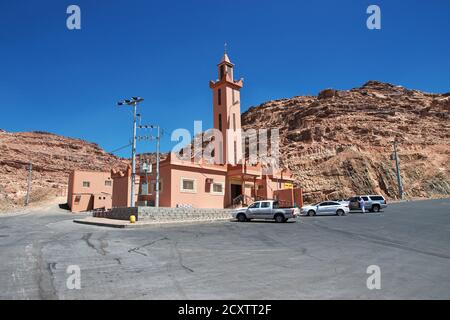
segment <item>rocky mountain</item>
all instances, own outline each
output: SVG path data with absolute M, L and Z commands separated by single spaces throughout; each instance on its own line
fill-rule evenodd
M 267 102 L 251 108 L 242 115 L 243 129 L 261 129 L 280 128 L 280 146 L 282 165 L 288 167 L 294 175 L 297 185 L 303 187 L 306 201 L 346 197 L 359 193 L 380 193 L 391 199 L 398 197 L 395 164 L 390 158 L 393 149 L 392 142 L 397 138 L 402 177 L 407 198 L 450 196 L 450 93 L 444 94 L 427 93 L 377 81 L 369 81 L 361 87 L 349 90 L 324 89 L 316 96 L 301 96 Z M 0 210 L 23 204 L 27 188 L 27 164 L 33 162 L 33 184 L 32 201 L 38 201 L 54 195 L 66 195 L 68 173 L 73 169 L 94 170 L 125 169 L 129 162 L 104 151 L 98 145 L 81 140 L 68 138 L 45 132 L 32 132 L 10 133 L 0 130 Z M 143 157 L 153 159 L 154 155 L 148 154 Z
M 395 164 L 390 158 L 393 148 L 393 141 L 397 138 L 401 171 L 407 198 L 450 196 L 450 93 L 444 94 L 427 93 L 377 81 L 369 81 L 361 87 L 349 90 L 325 89 L 316 96 L 301 96 L 267 102 L 251 108 L 242 115 L 243 129 L 280 128 L 280 150 L 284 165 L 292 171 L 298 185 L 304 188 L 306 201 L 346 197 L 360 193 L 380 193 L 391 199 L 398 197 Z
M 11 133 L 0 130 L 0 209 L 10 208 L 18 205 L 23 206 L 27 188 L 28 164 L 33 163 L 32 201 L 39 201 L 54 195 L 65 195 L 67 188 L 68 175 L 72 169 L 93 170 L 111 170 L 109 168 L 126 169 L 127 161 L 105 152 L 98 145 L 81 140 L 68 138 L 45 132 L 27 132 Z

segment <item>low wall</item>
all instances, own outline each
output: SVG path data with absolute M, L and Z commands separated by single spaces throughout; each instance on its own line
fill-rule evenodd
M 118 208 L 113 208 L 112 210 L 108 211 L 103 211 L 93 212 L 93 217 L 100 218 L 106 218 L 120 220 L 125 220 L 129 221 L 131 215 L 135 215 L 137 219 L 138 217 L 138 208 L 136 207 L 122 207 Z
M 129 220 L 130 215 L 135 215 L 138 222 L 139 221 L 155 222 L 200 221 L 226 220 L 231 219 L 232 209 L 208 209 L 186 208 L 174 208 L 162 207 L 158 208 L 152 207 L 138 207 L 130 208 L 123 207 L 125 208 L 114 208 L 110 211 L 104 212 L 94 212 L 93 217 L 123 220 Z
M 222 220 L 231 219 L 231 214 L 232 210 L 226 209 L 207 209 L 185 208 L 172 208 L 162 207 L 158 208 L 152 207 L 139 207 L 139 220 L 142 221 L 168 222 L 171 221 L 203 221 Z

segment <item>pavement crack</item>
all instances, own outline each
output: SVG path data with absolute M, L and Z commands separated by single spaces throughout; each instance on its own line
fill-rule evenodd
M 106 240 L 104 240 L 104 238 L 106 235 L 103 236 L 103 238 L 99 238 L 98 241 L 100 242 L 100 246 L 98 247 L 91 241 L 92 233 L 87 233 L 86 235 L 85 233 L 81 239 L 85 241 L 87 245 L 101 255 L 105 256 L 108 252 L 104 249 L 109 246 Z
M 179 265 L 187 271 L 193 273 L 194 271 L 194 270 L 186 266 L 183 262 L 182 255 L 177 245 L 178 243 L 179 242 L 175 241 L 174 246 L 174 248 L 177 254 Z
M 47 300 L 53 300 L 58 298 L 56 290 L 54 284 L 54 279 L 53 270 L 56 266 L 55 262 L 45 264 L 44 260 L 42 256 L 42 248 L 39 244 L 39 246 L 35 251 L 36 256 L 35 259 L 37 266 L 37 276 L 38 292 L 40 299 Z
M 143 252 L 139 251 L 139 250 L 152 245 L 160 241 L 167 240 L 169 240 L 169 238 L 165 237 L 158 239 L 152 241 L 145 244 L 144 245 L 129 249 L 128 252 L 131 253 L 136 253 L 145 256 L 147 256 L 147 254 Z

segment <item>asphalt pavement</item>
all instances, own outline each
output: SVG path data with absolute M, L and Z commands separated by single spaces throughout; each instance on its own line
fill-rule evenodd
M 450 199 L 394 203 L 381 213 L 353 214 L 342 217 L 331 216 L 301 217 L 291 223 L 258 222 L 240 223 L 232 221 L 192 224 L 153 226 L 136 229 L 117 229 L 77 224 L 71 220 L 87 215 L 74 215 L 58 208 L 17 215 L 0 216 L 0 299 L 450 299 Z M 380 289 L 368 289 L 368 266 L 378 266 L 380 273 Z M 74 266 L 80 270 L 80 289 L 73 289 L 73 275 Z

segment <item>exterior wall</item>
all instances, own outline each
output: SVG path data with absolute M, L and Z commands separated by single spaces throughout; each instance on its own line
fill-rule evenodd
M 300 188 L 296 188 L 292 191 L 294 192 L 294 202 L 297 207 L 301 208 L 303 205 L 303 190 Z
M 280 190 L 274 191 L 274 199 L 275 199 L 279 200 L 281 205 L 284 206 L 293 206 L 294 202 L 294 196 L 293 189 L 282 189 L 284 190 Z
M 73 197 L 72 201 L 69 205 L 69 208 L 70 206 L 72 212 L 80 212 L 92 210 L 94 208 L 93 203 L 93 195 L 91 194 L 74 194 Z
M 69 173 L 68 188 L 67 199 L 67 203 L 69 207 L 70 209 L 73 199 L 73 193 L 74 175 L 74 171 L 73 171 Z
M 131 176 L 126 175 L 124 176 L 117 176 L 113 178 L 114 191 L 112 195 L 112 207 L 127 207 L 131 205 Z M 136 174 L 135 195 L 135 201 L 137 201 L 138 197 L 140 181 L 140 177 Z
M 160 195 L 160 207 L 170 207 L 171 205 L 172 190 L 171 177 L 171 166 L 169 161 L 165 161 L 160 164 L 160 180 L 161 184 Z M 144 201 L 155 203 L 156 195 L 154 185 L 156 182 L 156 173 L 154 169 L 152 173 L 148 175 L 148 179 L 150 183 L 149 186 L 149 195 L 141 195 L 139 197 L 139 201 Z M 145 181 L 146 177 L 141 175 L 141 182 Z M 140 194 L 141 194 L 141 187 L 140 189 Z M 141 185 L 142 188 L 142 182 Z
M 217 173 L 209 172 L 200 168 L 189 168 L 185 167 L 181 168 L 180 167 L 171 169 L 171 190 L 172 194 L 170 207 L 174 207 L 182 205 L 188 205 L 194 208 L 224 208 L 224 203 L 226 184 L 226 172 L 222 173 Z M 181 178 L 186 178 L 195 180 L 195 192 L 183 191 L 181 187 L 182 185 Z M 214 194 L 212 188 L 212 184 L 207 183 L 207 179 L 213 179 L 214 183 L 223 183 L 223 192 L 220 194 Z
M 111 205 L 111 196 L 113 192 L 113 185 L 110 173 L 106 172 L 80 171 L 73 171 L 69 176 L 68 201 L 68 205 L 72 212 L 88 211 L 93 209 L 105 207 L 110 209 Z M 93 194 L 104 194 L 106 198 L 99 203 L 97 200 L 97 205 L 94 201 Z M 88 182 L 89 186 L 83 186 L 83 182 Z M 105 181 L 111 181 L 111 185 L 107 185 Z M 101 206 L 97 206 L 98 203 Z
M 112 207 L 112 195 L 110 194 L 96 194 L 92 196 L 93 200 L 93 208 L 96 209 L 102 208 L 107 209 L 111 209 Z

